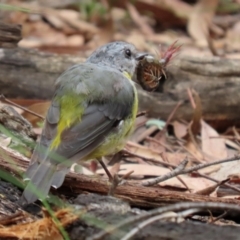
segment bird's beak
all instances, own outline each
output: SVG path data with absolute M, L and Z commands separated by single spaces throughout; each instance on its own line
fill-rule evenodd
M 135 57 L 135 59 L 139 61 L 143 59 L 145 56 L 150 55 L 147 53 L 137 53 Z

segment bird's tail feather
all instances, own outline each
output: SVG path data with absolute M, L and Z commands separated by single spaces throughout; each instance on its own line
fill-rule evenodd
M 56 172 L 55 173 L 52 180 L 52 186 L 57 189 L 58 188 L 63 184 L 66 174 L 70 171 L 70 169 L 66 167 L 66 168 L 63 169 Z
M 30 162 L 30 166 L 29 164 L 27 171 L 24 173 L 23 178 L 24 176 L 24 181 L 31 180 L 31 179 L 35 174 L 38 168 L 39 164 L 38 162 L 35 162 L 31 164 Z
M 52 164 L 51 162 L 45 160 L 41 162 L 41 163 L 38 167 L 35 165 L 37 168 L 35 171 L 33 167 L 30 174 L 29 173 L 30 180 L 23 193 L 23 197 L 25 202 L 30 203 L 32 203 L 38 199 L 44 199 L 46 198 L 51 187 L 55 172 L 57 168 L 57 166 Z M 34 174 L 31 173 L 35 172 L 34 173 Z

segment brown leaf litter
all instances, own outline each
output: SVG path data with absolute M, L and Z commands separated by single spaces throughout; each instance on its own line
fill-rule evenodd
M 59 227 L 56 222 L 54 222 L 53 218 L 44 211 L 45 213 L 43 218 L 23 223 L 16 223 L 18 219 L 12 219 L 16 221 L 9 226 L 5 224 L 0 220 L 1 225 L 0 230 L 0 239 L 12 238 L 16 239 L 27 240 L 32 240 L 36 239 L 41 240 L 62 240 L 64 239 L 59 230 Z M 79 217 L 73 210 L 66 208 L 58 211 L 54 213 L 56 218 L 60 221 L 61 227 L 65 227 L 76 221 Z

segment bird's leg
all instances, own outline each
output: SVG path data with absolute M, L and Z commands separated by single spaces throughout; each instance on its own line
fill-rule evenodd
M 122 154 L 123 156 L 122 151 L 121 151 L 117 153 L 113 155 L 113 156 L 108 164 L 110 166 L 111 166 L 121 161 L 122 159 Z
M 111 174 L 102 160 L 102 158 L 99 158 L 98 160 L 101 165 L 106 173 L 108 177 L 110 182 L 113 182 L 113 178 Z
M 123 177 L 119 178 L 117 174 L 112 175 L 109 171 L 106 166 L 102 160 L 102 158 L 99 159 L 96 160 L 98 160 L 105 171 L 109 178 L 109 181 L 111 184 L 108 194 L 108 195 L 113 196 L 114 196 L 115 191 L 118 185 L 120 184 L 126 179 L 134 172 L 132 171 L 124 175 Z M 115 154 L 110 162 L 113 162 L 113 164 L 116 160 L 118 163 L 120 159 L 121 161 L 122 152 L 118 152 L 120 153 Z

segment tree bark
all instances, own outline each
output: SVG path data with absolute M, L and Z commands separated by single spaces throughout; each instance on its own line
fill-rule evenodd
M 17 47 L 18 42 L 22 39 L 21 34 L 21 25 L 11 24 L 5 23 L 0 21 L 0 47 L 10 48 Z

